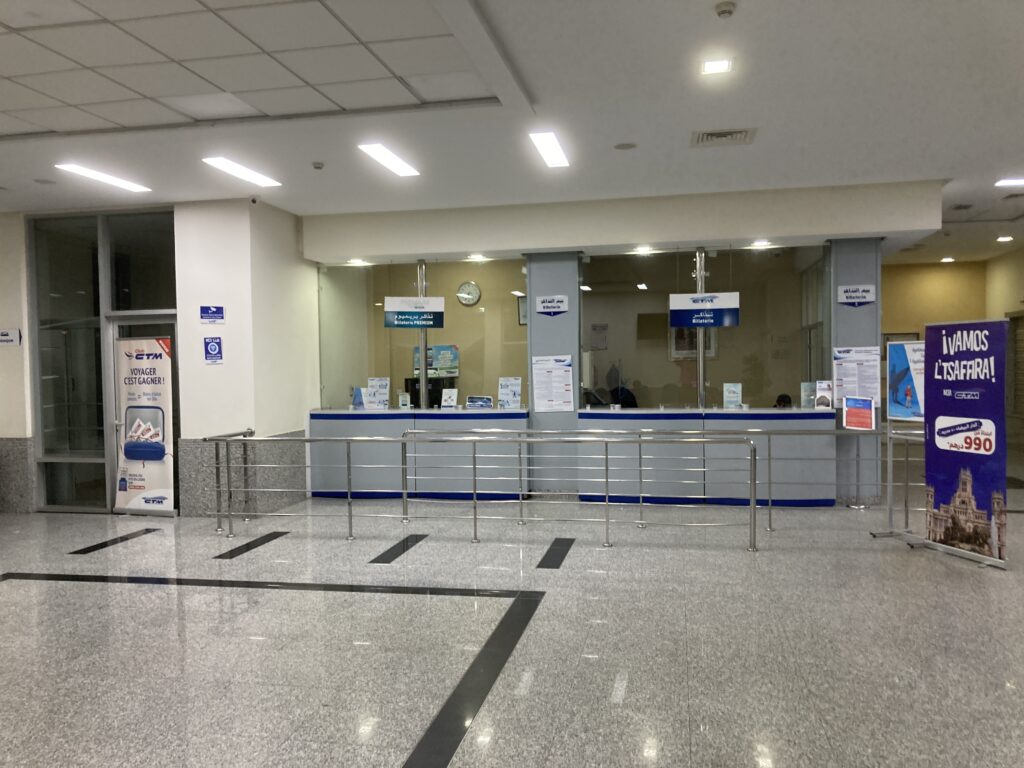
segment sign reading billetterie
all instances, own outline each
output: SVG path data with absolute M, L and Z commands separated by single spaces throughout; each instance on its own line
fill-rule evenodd
M 925 451 L 927 538 L 931 541 L 994 558 L 1006 559 L 1006 472 L 1005 383 L 1007 320 L 926 326 L 925 342 Z
M 118 405 L 124 409 L 118 459 L 118 482 L 115 503 L 115 511 L 172 512 L 175 507 L 173 487 L 173 455 L 169 449 L 173 444 L 173 426 L 171 343 L 169 338 L 117 340 Z
M 385 328 L 442 328 L 444 324 L 444 297 L 385 297 L 384 304 Z
M 670 294 L 670 326 L 675 328 L 684 327 L 708 327 L 739 326 L 740 293 L 736 292 L 730 293 L 680 294 Z

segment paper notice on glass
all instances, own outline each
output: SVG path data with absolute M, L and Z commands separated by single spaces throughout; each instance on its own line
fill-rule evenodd
M 835 348 L 833 352 L 833 395 L 835 403 L 842 403 L 845 397 L 869 398 L 878 403 L 881 399 L 880 385 L 881 381 L 881 355 L 879 346 Z
M 521 403 L 522 381 L 521 377 L 500 377 L 498 385 L 498 401 L 500 409 L 517 409 L 521 407 Z
M 592 323 L 590 327 L 590 344 L 591 350 L 603 351 L 608 349 L 608 335 L 609 323 Z
M 575 410 L 572 362 L 572 355 L 556 355 L 554 356 L 533 356 L 532 361 L 532 374 L 533 396 L 531 400 L 533 410 L 537 412 L 562 412 Z

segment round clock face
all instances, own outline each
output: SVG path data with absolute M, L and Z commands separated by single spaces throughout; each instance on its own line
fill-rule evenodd
M 478 285 L 472 281 L 465 281 L 457 288 L 456 296 L 459 302 L 465 306 L 473 306 L 479 302 L 481 295 L 481 291 Z

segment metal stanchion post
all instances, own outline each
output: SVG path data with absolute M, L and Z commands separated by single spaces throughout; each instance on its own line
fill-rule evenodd
M 477 440 L 472 440 L 472 490 L 473 512 L 473 534 L 472 543 L 479 543 L 478 532 L 478 517 L 477 494 Z
M 401 444 L 401 459 L 402 481 L 402 523 L 409 523 L 408 504 L 408 477 L 407 452 L 408 445 L 404 438 Z
M 216 532 L 219 533 L 223 532 L 222 521 L 222 485 L 221 462 L 221 450 L 220 441 L 214 442 L 215 464 L 215 479 L 216 487 L 215 491 L 216 497 Z
M 773 500 L 772 477 L 772 443 L 770 432 L 767 436 L 767 502 L 768 522 L 766 530 L 769 532 L 774 532 L 773 523 Z
M 847 508 L 861 510 L 866 508 L 861 502 L 861 437 L 855 433 L 852 438 L 855 440 L 855 485 L 854 502 L 847 505 Z
M 756 480 L 756 445 L 751 440 L 750 451 L 750 512 L 749 535 L 750 537 L 748 551 L 753 552 L 757 552 L 757 503 Z
M 346 485 L 347 491 L 347 504 L 348 530 L 347 541 L 354 541 L 353 526 L 352 489 L 352 468 L 351 441 L 346 441 L 346 459 L 347 481 Z
M 519 491 L 519 518 L 517 525 L 525 525 L 524 514 L 524 497 L 523 476 L 522 453 L 523 443 L 521 442 L 522 434 L 519 435 L 520 440 L 517 444 L 518 452 L 518 469 Z
M 251 514 L 250 503 L 251 499 L 250 490 L 250 455 L 249 444 L 243 442 L 243 464 L 244 514 L 244 522 L 249 523 Z
M 643 469 L 642 436 L 638 434 L 638 475 L 640 515 L 640 521 L 637 525 L 638 528 L 643 529 L 647 527 L 645 522 L 643 500 Z
M 233 501 L 232 478 L 231 451 L 231 442 L 225 439 L 226 457 L 226 469 L 228 488 L 228 529 L 227 538 L 234 538 L 233 525 Z
M 607 548 L 612 546 L 610 539 L 610 510 L 609 501 L 610 503 L 609 478 L 609 444 L 607 439 L 604 444 L 605 485 L 605 541 L 603 546 Z
M 909 465 L 910 441 L 905 439 L 904 442 L 905 447 L 904 458 L 904 529 L 910 532 L 909 515 L 910 470 Z

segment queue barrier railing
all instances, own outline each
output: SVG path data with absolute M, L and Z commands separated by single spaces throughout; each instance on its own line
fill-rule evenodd
M 369 436 L 365 437 L 254 437 L 248 432 L 204 438 L 204 442 L 213 443 L 215 451 L 215 497 L 218 533 L 222 532 L 221 517 L 227 516 L 229 538 L 234 536 L 234 498 L 239 492 L 242 496 L 245 519 L 252 517 L 252 500 L 255 493 L 309 494 L 309 488 L 252 488 L 252 471 L 262 468 L 344 469 L 347 481 L 344 489 L 326 489 L 321 492 L 344 498 L 346 502 L 349 541 L 354 538 L 352 469 L 394 469 L 392 464 L 354 464 L 352 460 L 353 445 L 396 444 L 400 447 L 402 521 L 409 522 L 410 448 L 427 444 L 470 445 L 469 465 L 446 465 L 447 469 L 470 469 L 473 531 L 472 542 L 479 543 L 479 503 L 500 504 L 500 500 L 481 499 L 479 489 L 479 459 L 498 454 L 480 454 L 480 446 L 516 445 L 519 457 L 518 491 L 510 495 L 521 505 L 517 522 L 525 523 L 522 505 L 531 494 L 523 472 L 521 459 L 523 446 L 595 445 L 600 447 L 603 460 L 603 494 L 589 494 L 603 497 L 603 501 L 588 501 L 574 491 L 562 492 L 578 496 L 577 504 L 604 504 L 603 520 L 573 518 L 564 521 L 578 522 L 599 521 L 604 523 L 606 548 L 612 546 L 610 532 L 611 523 L 612 483 L 620 481 L 611 477 L 612 466 L 610 447 L 614 445 L 734 445 L 747 449 L 749 507 L 749 552 L 757 551 L 757 448 L 752 439 L 738 435 L 694 435 L 675 433 L 646 434 L 641 437 L 627 433 L 551 434 L 406 434 L 400 437 Z M 251 449 L 263 444 L 301 443 L 307 446 L 329 444 L 344 445 L 345 464 L 315 464 L 308 458 L 305 464 L 262 464 L 252 461 Z M 232 479 L 231 448 L 241 445 L 242 467 L 240 488 Z M 730 523 L 658 523 L 664 525 L 684 525 L 716 526 Z M 221 472 L 221 445 L 224 449 L 226 473 Z M 487 519 L 516 519 L 491 514 Z M 556 522 L 549 518 L 530 518 L 537 521 Z M 376 513 L 373 517 L 397 517 L 393 515 Z M 228 501 L 225 515 L 223 501 Z

